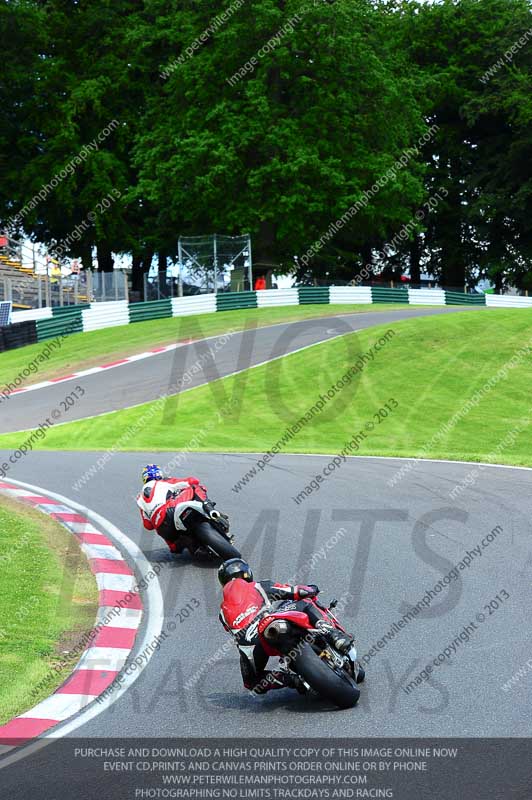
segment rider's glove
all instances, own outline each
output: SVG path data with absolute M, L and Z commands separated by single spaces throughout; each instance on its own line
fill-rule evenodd
M 210 518 L 215 526 L 223 533 L 227 533 L 230 527 L 229 523 L 229 519 L 227 515 L 215 510 L 216 503 L 208 498 L 203 502 L 203 510 Z
M 216 503 L 208 498 L 206 498 L 203 502 L 203 508 L 205 513 L 210 516 L 215 509 Z
M 304 586 L 298 586 L 298 594 L 301 599 L 303 599 L 317 596 L 320 591 L 318 585 L 308 585 Z

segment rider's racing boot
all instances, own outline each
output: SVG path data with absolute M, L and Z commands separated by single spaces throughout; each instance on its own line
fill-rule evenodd
M 328 643 L 342 655 L 346 655 L 353 645 L 353 638 L 337 629 L 331 624 L 321 620 L 316 626 L 320 631 Z
M 300 694 L 305 694 L 307 691 L 307 686 L 303 680 L 299 676 L 292 673 L 288 673 L 285 678 L 287 687 L 296 689 Z
M 272 689 L 293 688 L 302 694 L 306 692 L 306 688 L 304 683 L 301 678 L 293 673 L 285 672 L 287 671 L 265 670 L 261 679 L 256 682 L 254 686 L 245 684 L 254 694 L 260 695 L 265 694 Z

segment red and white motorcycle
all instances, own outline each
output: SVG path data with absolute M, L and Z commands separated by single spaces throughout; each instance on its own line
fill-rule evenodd
M 265 606 L 265 598 L 252 582 L 238 579 L 235 583 L 232 599 L 224 598 L 222 605 L 222 614 L 239 643 L 239 647 L 252 647 L 259 643 L 267 656 L 280 658 L 280 670 L 294 673 L 302 680 L 307 689 L 312 689 L 321 697 L 344 709 L 355 706 L 360 696 L 358 686 L 364 679 L 365 673 L 357 658 L 356 648 L 353 644 L 347 653 L 341 653 L 330 642 L 329 630 L 333 627 L 345 634 L 346 632 L 332 611 L 338 601 L 332 601 L 327 607 L 320 603 L 316 597 L 296 600 L 277 600 Z M 307 604 L 312 604 L 314 625 L 306 612 Z
M 321 696 L 343 709 L 355 706 L 360 696 L 360 691 L 357 686 L 365 679 L 365 671 L 357 660 L 356 646 L 352 646 L 347 654 L 341 654 L 328 642 L 319 628 L 319 622 L 314 628 L 306 613 L 295 608 L 287 609 L 287 605 L 299 605 L 303 603 L 312 603 L 319 611 L 324 621 L 341 631 L 346 632 L 331 610 L 338 604 L 334 600 L 327 606 L 322 605 L 316 597 L 296 603 L 282 603 L 279 609 L 265 614 L 258 622 L 258 632 L 261 643 L 266 653 L 280 658 L 280 668 L 293 672 L 301 678 L 307 686 Z

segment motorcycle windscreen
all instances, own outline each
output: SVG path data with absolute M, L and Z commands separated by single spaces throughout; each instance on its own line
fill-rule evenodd
M 255 588 L 254 584 L 246 581 L 240 578 L 231 581 L 224 587 L 223 594 L 223 599 L 221 609 L 226 622 L 232 630 L 236 630 L 246 627 L 256 615 L 261 610 L 265 604 L 264 598 L 260 592 Z

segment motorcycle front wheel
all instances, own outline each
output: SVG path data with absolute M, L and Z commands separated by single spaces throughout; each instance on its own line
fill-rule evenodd
M 305 643 L 293 660 L 293 668 L 310 686 L 313 690 L 323 698 L 332 702 L 341 709 L 351 708 L 355 706 L 360 696 L 360 692 L 350 677 L 344 672 L 337 672 L 323 659 L 314 651 L 310 644 Z
M 241 553 L 206 521 L 195 523 L 192 532 L 199 543 L 205 547 L 211 550 L 224 561 L 233 558 L 241 558 Z

